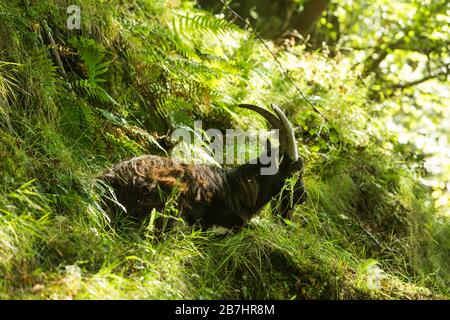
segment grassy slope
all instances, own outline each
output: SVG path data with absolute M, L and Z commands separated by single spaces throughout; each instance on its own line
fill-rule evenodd
M 449 222 L 437 216 L 425 190 L 418 185 L 415 174 L 404 165 L 394 139 L 383 131 L 383 113 L 366 101 L 366 83 L 361 83 L 346 57 L 329 58 L 321 54 L 307 53 L 300 47 L 278 52 L 280 57 L 304 92 L 315 99 L 342 134 L 337 138 L 316 114 L 298 106 L 304 105 L 263 47 L 245 32 L 192 8 L 188 2 L 180 7 L 172 2 L 138 1 L 132 8 L 115 0 L 100 6 L 95 0 L 82 2 L 83 32 L 68 31 L 65 26 L 67 2 L 50 1 L 25 7 L 11 3 L 0 4 L 0 203 L 0 298 L 273 298 L 278 299 L 449 298 Z M 300 151 L 307 163 L 305 182 L 311 197 L 307 204 L 297 208 L 292 220 L 287 227 L 272 219 L 268 208 L 240 232 L 225 236 L 213 231 L 203 233 L 183 227 L 155 240 L 145 223 L 140 230 L 111 229 L 99 204 L 94 178 L 101 170 L 117 160 L 144 153 L 161 153 L 162 136 L 171 125 L 191 125 L 193 118 L 204 119 L 204 127 L 247 127 L 255 121 L 246 113 L 235 109 L 234 104 L 242 101 L 264 104 L 275 102 L 286 108 L 293 122 L 303 128 Z M 67 73 L 64 77 L 57 72 L 43 21 L 49 24 Z

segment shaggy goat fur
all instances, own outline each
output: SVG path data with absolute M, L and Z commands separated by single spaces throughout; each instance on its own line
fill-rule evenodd
M 150 214 L 154 210 L 163 214 L 170 196 L 174 196 L 174 203 L 180 216 L 190 224 L 199 224 L 203 229 L 215 225 L 229 228 L 242 226 L 257 213 L 272 199 L 280 193 L 282 199 L 278 208 L 278 213 L 283 217 L 287 217 L 295 204 L 306 201 L 306 193 L 300 176 L 303 164 L 297 153 L 292 127 L 284 114 L 279 107 L 271 105 L 278 117 L 259 107 L 248 105 L 240 106 L 256 111 L 265 117 L 275 127 L 280 128 L 280 148 L 282 159 L 279 164 L 277 172 L 272 175 L 262 175 L 260 170 L 264 167 L 259 158 L 255 161 L 230 169 L 224 169 L 209 165 L 197 165 L 181 163 L 169 158 L 151 155 L 147 155 L 121 162 L 103 174 L 102 179 L 109 184 L 114 192 L 118 202 L 122 206 L 107 205 L 115 208 L 116 212 L 125 207 L 128 216 L 141 220 Z M 298 174 L 298 178 L 292 194 L 283 189 L 286 179 Z M 276 154 L 268 143 L 268 150 L 272 154 Z M 160 222 L 156 222 L 156 227 L 161 226 Z
M 301 164 L 290 163 L 291 170 L 286 170 L 287 166 L 281 167 L 277 174 L 270 176 L 261 176 L 256 173 L 262 166 L 258 164 L 248 164 L 231 169 L 222 169 L 218 167 L 206 165 L 196 165 L 180 163 L 172 159 L 157 156 L 147 155 L 122 162 L 106 172 L 102 177 L 116 193 L 117 200 L 126 208 L 128 215 L 141 220 L 154 209 L 163 213 L 166 197 L 176 192 L 178 208 L 182 218 L 190 224 L 196 223 L 205 228 L 215 225 L 231 228 L 244 225 L 251 217 L 259 212 L 263 206 L 281 191 L 285 180 L 291 171 L 295 171 L 301 169 Z

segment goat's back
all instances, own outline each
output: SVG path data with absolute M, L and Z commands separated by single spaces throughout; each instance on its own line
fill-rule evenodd
M 151 155 L 147 155 L 120 162 L 102 175 L 102 179 L 110 185 L 114 191 L 118 202 L 126 208 L 127 215 L 140 219 L 147 215 L 154 209 L 162 213 L 167 203 L 173 196 L 174 202 L 187 221 L 192 223 L 201 218 L 202 208 L 213 201 L 215 195 L 222 186 L 223 178 L 222 169 L 214 166 L 185 164 L 169 158 Z

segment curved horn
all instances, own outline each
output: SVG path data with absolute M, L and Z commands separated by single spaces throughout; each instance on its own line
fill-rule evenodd
M 286 148 L 286 152 L 290 159 L 294 161 L 297 161 L 299 157 L 298 155 L 298 151 L 296 145 L 295 139 L 294 130 L 291 124 L 284 113 L 283 112 L 277 105 L 271 103 L 271 107 L 275 112 L 278 116 L 282 123 L 285 135 Z
M 269 111 L 268 110 L 258 106 L 247 104 L 238 104 L 239 107 L 247 109 L 252 110 L 258 113 L 266 119 L 274 129 L 281 129 L 283 125 L 281 121 L 274 115 Z
M 270 124 L 273 129 L 279 129 L 279 143 L 280 155 L 285 153 L 287 149 L 287 132 L 285 127 L 280 119 L 271 112 L 264 108 L 258 106 L 247 104 L 239 104 L 239 107 L 244 108 L 255 111 L 265 118 Z

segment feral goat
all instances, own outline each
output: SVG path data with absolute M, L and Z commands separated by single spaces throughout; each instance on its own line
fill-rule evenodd
M 301 177 L 303 163 L 298 154 L 294 136 L 294 131 L 288 119 L 278 106 L 272 104 L 271 106 L 276 115 L 269 111 L 257 106 L 245 104 L 239 106 L 256 112 L 263 116 L 273 128 L 279 130 L 279 149 L 280 159 L 277 172 L 272 175 L 262 175 L 261 170 L 264 166 L 259 159 L 230 169 L 225 169 L 211 165 L 197 165 L 181 163 L 169 158 L 151 155 L 145 155 L 117 164 L 102 175 L 102 179 L 112 188 L 121 207 L 126 209 L 126 215 L 134 218 L 142 219 L 149 215 L 154 209 L 158 212 L 164 212 L 167 197 L 176 191 L 177 195 L 175 203 L 181 217 L 190 224 L 196 224 L 204 228 L 219 226 L 230 228 L 242 226 L 262 209 L 266 204 L 277 196 L 281 194 L 281 201 L 278 205 L 278 214 L 285 218 L 289 216 L 295 204 L 302 203 L 306 200 L 307 196 Z M 295 175 L 299 176 L 292 190 L 283 188 L 287 179 Z

